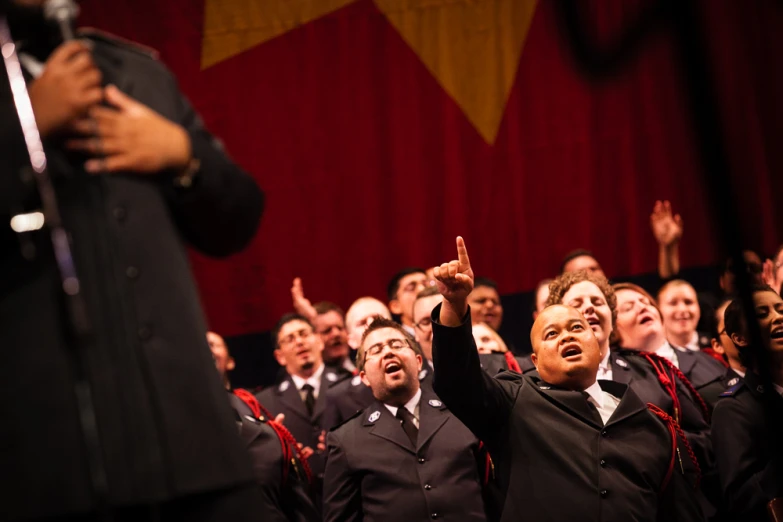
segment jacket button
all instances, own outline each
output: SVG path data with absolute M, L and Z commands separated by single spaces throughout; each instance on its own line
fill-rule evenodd
M 608 490 L 604 489 L 600 491 L 600 494 L 602 498 L 606 498 L 608 495 Z
M 138 335 L 141 340 L 145 341 L 149 340 L 152 336 L 152 332 L 150 328 L 145 326 L 142 326 L 138 331 Z
M 607 464 L 605 460 L 603 459 L 601 459 L 600 462 L 600 466 L 602 467 L 606 467 Z
M 425 461 L 425 459 L 421 457 L 418 458 L 418 463 L 423 464 Z
M 425 490 L 431 490 L 432 488 L 433 487 L 429 484 L 425 484 L 424 487 Z
M 601 434 L 603 437 L 607 437 L 608 435 L 608 434 L 607 430 L 603 430 L 602 429 Z
M 124 221 L 125 217 L 126 219 L 127 213 L 126 209 L 122 206 L 116 206 L 112 211 L 112 213 L 115 219 L 120 222 Z
M 126 269 L 126 276 L 130 279 L 136 279 L 139 275 L 139 271 L 136 267 L 132 266 L 128 266 Z

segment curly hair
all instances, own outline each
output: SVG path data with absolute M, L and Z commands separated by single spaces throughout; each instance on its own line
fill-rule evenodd
M 612 326 L 614 327 L 617 315 L 617 302 L 614 290 L 606 278 L 591 274 L 585 270 L 566 273 L 554 279 L 549 285 L 549 296 L 546 303 L 547 307 L 555 304 L 563 304 L 563 297 L 572 286 L 581 282 L 587 281 L 593 284 L 602 292 L 611 311 L 612 317 Z

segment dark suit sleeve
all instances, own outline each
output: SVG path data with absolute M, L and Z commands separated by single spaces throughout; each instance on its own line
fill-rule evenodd
M 482 370 L 478 352 L 473 338 L 470 311 L 466 314 L 461 325 L 456 327 L 447 327 L 439 324 L 440 304 L 432 311 L 433 332 L 434 390 L 454 414 L 480 439 L 490 444 L 503 430 L 508 420 L 518 388 L 521 377 L 508 374 L 510 380 L 499 380 L 492 377 Z
M 688 456 L 686 447 L 678 439 L 678 446 L 680 450 L 680 457 L 675 463 L 675 468 L 666 489 L 661 493 L 657 521 L 662 522 L 702 522 L 706 520 L 702 505 L 703 497 L 702 492 L 694 487 L 696 480 L 697 473 Z M 679 462 L 682 458 L 682 465 L 686 471 L 684 475 L 681 470 Z
M 766 503 L 779 494 L 781 488 L 776 474 L 777 463 L 764 458 L 759 452 L 759 446 L 754 433 L 759 432 L 759 427 L 755 426 L 741 402 L 732 398 L 721 399 L 715 409 L 712 422 L 712 433 L 721 487 L 728 509 L 733 515 L 742 519 L 763 519 L 766 515 Z
M 255 235 L 264 206 L 264 195 L 253 179 L 230 160 L 217 140 L 206 130 L 201 119 L 190 104 L 179 91 L 173 76 L 168 74 L 171 89 L 176 91 L 174 98 L 178 105 L 176 122 L 185 128 L 191 140 L 193 157 L 200 161 L 200 169 L 193 185 L 187 189 L 178 189 L 174 187 L 171 176 L 162 176 L 163 189 L 175 222 L 186 241 L 198 250 L 210 256 L 226 256 L 239 251 L 245 247 Z
M 361 485 L 355 474 L 352 473 L 339 433 L 333 431 L 327 435 L 327 459 L 324 477 L 323 506 L 323 522 L 347 522 L 363 520 Z

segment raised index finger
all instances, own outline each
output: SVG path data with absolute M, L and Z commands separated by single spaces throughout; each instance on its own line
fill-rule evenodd
M 456 239 L 457 248 L 458 256 L 458 260 L 460 264 L 460 268 L 470 268 L 470 263 L 468 253 L 465 244 L 464 240 L 460 235 Z

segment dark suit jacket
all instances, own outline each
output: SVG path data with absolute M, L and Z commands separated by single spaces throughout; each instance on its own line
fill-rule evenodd
M 765 390 L 756 374 L 748 372 L 745 378 L 723 393 L 715 408 L 712 423 L 712 430 L 720 482 L 731 520 L 738 522 L 767 522 L 768 518 L 766 505 L 772 499 L 783 495 L 783 461 L 781 449 L 781 439 L 773 434 L 764 402 L 765 398 L 771 398 L 778 419 L 783 418 L 783 398 L 774 390 Z
M 324 522 L 349 521 L 428 521 L 434 519 L 469 521 L 484 521 L 485 516 L 477 461 L 481 458 L 476 437 L 448 410 L 432 391 L 422 390 L 419 414 L 420 426 L 415 448 L 398 421 L 382 403 L 376 402 L 343 425 L 329 433 L 327 466 L 324 481 Z
M 711 409 L 713 411 L 715 407 L 722 393 L 723 393 L 729 388 L 738 384 L 742 378 L 731 368 L 725 368 L 723 376 L 719 379 L 707 384 L 699 389 L 699 393 Z
M 16 116 L 12 109 L 6 73 L 0 60 L 0 268 L 0 344 L 5 351 L 0 377 L 8 392 L 0 395 L 0 491 L 0 521 L 93 510 L 94 502 L 76 399 L 72 354 L 78 349 L 88 369 L 86 380 L 91 390 L 111 505 L 150 503 L 252 481 L 252 475 L 238 437 L 231 411 L 205 339 L 206 325 L 189 267 L 186 243 L 206 254 L 224 256 L 240 251 L 255 234 L 264 202 L 255 182 L 228 159 L 177 87 L 176 80 L 163 65 L 147 53 L 104 38 L 94 38 L 93 57 L 107 82 L 188 130 L 194 155 L 202 163 L 198 180 L 189 190 L 174 189 L 171 173 L 87 176 L 79 159 L 63 153 L 56 142 L 45 144 L 65 227 L 70 232 L 75 261 L 92 329 L 89 338 L 77 347 L 72 342 L 62 304 L 61 284 L 46 228 L 30 236 L 38 253 L 32 262 L 21 258 L 18 239 L 8 226 L 10 214 L 35 208 L 35 188 L 16 182 L 26 159 Z
M 457 417 L 487 445 L 495 463 L 498 481 L 506 492 L 502 521 L 517 521 L 522 516 L 530 520 L 551 522 L 568 520 L 591 521 L 653 521 L 702 520 L 701 510 L 692 487 L 678 471 L 662 495 L 658 495 L 671 461 L 671 437 L 666 427 L 648 411 L 647 407 L 631 389 L 610 381 L 600 381 L 601 388 L 622 399 L 606 426 L 580 392 L 556 389 L 531 376 L 505 372 L 494 378 L 481 371 L 468 313 L 459 327 L 449 328 L 439 324 L 440 304 L 432 313 L 434 338 L 435 390 Z
M 240 436 L 247 449 L 257 483 L 260 489 L 255 510 L 265 522 L 320 522 L 321 517 L 308 494 L 309 486 L 301 462 L 294 458 L 294 464 L 284 461 L 281 444 L 285 444 L 267 422 L 266 417 L 255 418 L 252 414 L 246 415 L 247 405 L 232 393 L 229 398 L 235 413 Z M 283 468 L 287 469 L 285 482 L 283 478 Z M 289 449 L 295 455 L 294 447 Z
M 704 387 L 714 382 L 719 380 L 725 375 L 726 367 L 711 356 L 701 351 L 682 350 L 678 350 L 677 355 L 679 363 L 679 368 L 699 391 Z
M 316 450 L 321 432 L 329 428 L 324 422 L 324 414 L 327 402 L 327 390 L 329 385 L 338 382 L 343 377 L 332 369 L 325 368 L 321 376 L 320 388 L 313 410 L 312 417 L 308 414 L 307 409 L 290 375 L 285 378 L 279 385 L 264 390 L 256 396 L 260 404 L 266 408 L 272 415 L 285 414 L 284 425 L 298 441 L 304 445 Z M 315 476 L 322 476 L 324 468 L 324 454 L 317 452 L 308 460 Z
M 479 359 L 483 370 L 493 377 L 501 371 L 510 371 L 504 355 L 500 353 L 494 353 L 490 354 L 479 354 Z M 535 371 L 535 367 L 531 360 L 530 356 L 516 356 L 515 358 L 521 369 L 523 374 Z

